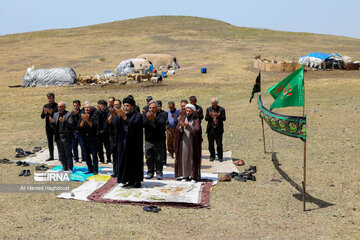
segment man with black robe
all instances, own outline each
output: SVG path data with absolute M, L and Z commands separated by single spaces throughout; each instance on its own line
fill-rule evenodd
M 123 99 L 123 109 L 116 110 L 116 115 L 115 119 L 116 125 L 116 133 L 117 157 L 117 182 L 123 184 L 123 187 L 127 186 L 131 187 L 140 188 L 143 180 L 143 172 L 144 168 L 143 161 L 143 118 L 141 114 L 134 112 L 135 101 L 129 97 Z
M 51 126 L 51 125 L 49 121 L 49 117 L 53 118 L 54 113 L 58 111 L 57 103 L 55 101 L 55 97 L 54 93 L 49 93 L 47 94 L 48 104 L 45 104 L 42 111 L 41 116 L 42 119 L 45 119 L 46 125 L 45 125 L 49 151 L 49 158 L 45 161 L 49 161 L 54 160 L 54 141 L 55 131 Z

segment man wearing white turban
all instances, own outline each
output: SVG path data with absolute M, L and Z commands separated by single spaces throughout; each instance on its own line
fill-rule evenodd
M 201 179 L 200 171 L 201 163 L 201 144 L 202 142 L 200 124 L 199 119 L 194 117 L 195 106 L 191 104 L 187 104 L 185 107 L 186 113 L 186 119 L 180 119 L 175 132 L 175 137 L 176 147 L 175 151 L 176 155 L 175 164 L 175 177 L 184 181 L 196 181 Z

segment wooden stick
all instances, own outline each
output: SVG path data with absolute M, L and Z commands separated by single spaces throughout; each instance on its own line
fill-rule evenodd
M 306 141 L 303 143 L 304 147 L 304 163 L 303 161 L 304 167 L 304 173 L 302 185 L 303 189 L 303 211 L 306 211 L 306 205 L 305 207 L 306 201 Z
M 266 149 L 265 138 L 264 129 L 264 125 L 263 121 L 265 120 L 261 119 L 262 121 L 262 126 L 263 138 L 264 150 L 264 154 L 266 154 Z
M 303 165 L 303 180 L 302 184 L 303 190 L 303 211 L 306 211 L 306 139 L 303 143 L 304 148 Z M 303 112 L 303 116 L 305 116 L 305 104 L 304 102 Z

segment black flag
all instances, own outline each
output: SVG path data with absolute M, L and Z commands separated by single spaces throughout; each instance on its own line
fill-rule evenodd
M 253 88 L 250 99 L 249 103 L 250 101 L 250 104 L 253 98 L 255 93 L 260 92 L 261 92 L 261 85 L 260 83 L 261 73 L 260 71 L 257 77 L 254 85 Z

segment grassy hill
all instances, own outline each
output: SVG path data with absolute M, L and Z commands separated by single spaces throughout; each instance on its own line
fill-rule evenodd
M 354 59 L 360 59 L 360 39 L 305 33 L 284 32 L 260 29 L 238 27 L 212 19 L 178 16 L 158 16 L 121 21 L 78 28 L 50 30 L 0 36 L 0 158 L 7 157 L 13 159 L 15 147 L 31 149 L 35 146 L 46 146 L 44 123 L 40 118 L 42 107 L 46 102 L 46 92 L 55 91 L 57 101 L 65 100 L 70 108 L 73 99 L 89 100 L 93 103 L 111 96 L 122 98 L 132 93 L 140 106 L 145 105 L 145 96 L 150 95 L 164 103 L 173 99 L 177 104 L 192 95 L 197 96 L 199 105 L 208 108 L 212 96 L 218 97 L 220 105 L 226 107 L 227 119 L 225 123 L 224 150 L 232 150 L 234 159 L 244 159 L 247 165 L 256 165 L 259 169 L 256 182 L 241 183 L 236 181 L 218 184 L 211 193 L 211 209 L 203 210 L 165 208 L 157 215 L 144 214 L 140 207 L 59 200 L 55 194 L 1 194 L 0 208 L 4 210 L 0 219 L 0 236 L 5 239 L 20 238 L 38 238 L 62 238 L 69 236 L 76 238 L 104 238 L 169 239 L 217 239 L 221 238 L 244 239 L 355 239 L 359 236 L 360 214 L 360 180 L 358 156 L 360 128 L 359 121 L 360 105 L 358 100 L 360 96 L 359 71 L 327 71 L 309 72 L 305 73 L 306 97 L 306 111 L 308 122 L 308 209 L 312 210 L 303 214 L 300 189 L 302 177 L 302 145 L 299 140 L 281 136 L 266 128 L 266 143 L 269 154 L 263 154 L 261 124 L 255 103 L 248 103 L 253 83 L 258 73 L 251 67 L 253 57 L 260 54 L 265 58 L 296 60 L 301 56 L 316 51 L 350 56 Z M 21 84 L 27 67 L 35 64 L 36 68 L 71 67 L 80 75 L 101 73 L 106 69 L 113 69 L 124 59 L 137 56 L 143 53 L 168 53 L 177 56 L 181 69 L 160 84 L 115 85 L 103 87 L 78 86 L 39 88 L 7 88 L 8 85 Z M 32 183 L 31 178 L 18 178 L 19 167 L 5 165 L 0 168 L 0 183 Z M 288 74 L 272 73 L 263 72 L 262 77 L 263 92 Z M 302 108 L 279 109 L 283 113 L 302 114 Z M 200 68 L 205 66 L 209 69 L 207 74 L 200 74 Z M 268 107 L 273 100 L 268 96 L 263 99 Z M 205 131 L 203 149 L 208 149 Z M 53 220 L 44 222 L 45 217 Z

